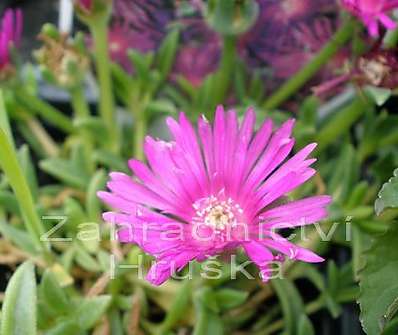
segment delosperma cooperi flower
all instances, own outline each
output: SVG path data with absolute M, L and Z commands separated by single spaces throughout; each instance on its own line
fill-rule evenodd
M 260 15 L 254 27 L 240 38 L 238 46 L 240 55 L 253 67 L 259 67 L 270 66 L 273 76 L 280 79 L 285 79 L 295 74 L 299 69 L 313 58 L 332 37 L 338 25 L 338 7 L 335 1 L 327 1 L 307 0 L 298 2 L 294 5 L 290 0 L 279 1 L 271 0 L 261 0 L 260 5 Z
M 182 112 L 178 121 L 170 118 L 166 122 L 174 138 L 170 143 L 147 137 L 144 148 L 148 164 L 135 160 L 129 160 L 129 166 L 135 177 L 120 172 L 112 172 L 107 186 L 111 192 L 99 192 L 97 196 L 117 211 L 104 213 L 104 220 L 118 225 L 118 237 L 121 242 L 138 244 L 145 252 L 155 257 L 157 262 L 150 269 L 146 279 L 157 286 L 167 280 L 175 271 L 179 271 L 192 260 L 202 261 L 209 257 L 241 247 L 258 267 L 263 280 L 269 280 L 269 263 L 280 258 L 282 254 L 290 258 L 308 262 L 319 262 L 324 260 L 312 252 L 295 245 L 277 233 L 275 229 L 289 228 L 311 224 L 328 216 L 325 208 L 331 201 L 330 196 L 315 196 L 285 203 L 286 195 L 311 178 L 317 172 L 310 167 L 316 160 L 307 158 L 317 145 L 310 144 L 288 159 L 295 142 L 291 135 L 295 120 L 289 120 L 273 132 L 273 122 L 269 119 L 264 122 L 258 131 L 254 132 L 255 114 L 252 108 L 248 110 L 240 126 L 235 111 L 224 112 L 223 107 L 217 107 L 213 126 L 202 116 L 198 121 L 198 134 Z
M 342 4 L 346 10 L 347 10 L 362 21 L 367 28 L 369 33 L 373 37 L 377 37 L 379 34 L 379 22 L 387 29 L 395 29 L 397 26 L 396 22 L 391 19 L 387 14 L 389 12 L 393 9 L 398 7 L 398 0 L 342 0 Z
M 20 43 L 22 32 L 22 25 L 23 23 L 21 10 L 17 9 L 18 10 L 7 9 L 2 19 L 1 25 L 0 38 L 0 69 L 2 79 L 5 75 L 4 72 L 8 72 L 12 68 L 11 59 L 10 48 L 14 46 L 18 47 Z
M 218 44 L 214 43 L 215 44 L 197 45 L 192 45 L 182 46 L 178 52 L 176 58 L 173 74 L 174 77 L 182 76 L 191 83 L 194 87 L 200 86 L 207 75 L 214 73 L 217 69 L 220 57 L 220 49 Z
M 167 27 L 174 15 L 174 7 L 167 1 L 163 2 L 159 6 L 154 0 L 146 1 L 138 0 L 136 1 L 114 0 L 114 9 L 111 24 L 109 28 L 109 49 L 112 60 L 120 64 L 128 72 L 132 72 L 132 65 L 127 53 L 129 49 L 133 49 L 143 53 L 155 51 L 160 45 L 167 33 Z
M 152 0 L 137 0 L 133 1 L 123 0 L 115 0 L 114 4 L 113 21 L 117 24 L 123 25 L 126 29 L 130 29 L 133 34 L 140 34 L 147 39 L 146 44 L 150 43 L 157 46 L 163 39 L 167 33 L 168 24 L 174 19 L 175 13 L 175 9 L 171 1 L 165 1 L 159 2 Z M 141 50 L 140 43 L 135 43 L 135 39 L 131 39 L 131 43 L 130 47 Z
M 199 86 L 208 75 L 215 72 L 218 68 L 222 50 L 222 42 L 218 35 L 213 32 L 206 26 L 201 18 L 193 18 L 189 19 L 181 19 L 180 22 L 182 24 L 181 45 L 178 49 L 172 75 L 173 79 L 182 76 L 194 86 Z

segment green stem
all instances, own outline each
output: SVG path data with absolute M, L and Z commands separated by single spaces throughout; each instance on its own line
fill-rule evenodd
M 213 83 L 212 91 L 209 97 L 211 102 L 211 106 L 206 108 L 207 112 L 206 115 L 211 121 L 213 118 L 216 105 L 223 103 L 226 97 L 231 84 L 232 77 L 232 73 L 234 68 L 236 55 L 236 40 L 235 36 L 223 36 L 223 51 L 219 69 L 215 75 Z
M 136 159 L 143 160 L 144 158 L 143 145 L 146 133 L 147 128 L 146 119 L 142 112 L 140 116 L 135 118 L 134 123 L 134 156 Z
M 89 107 L 84 93 L 84 89 L 81 84 L 70 91 L 71 99 L 74 111 L 74 115 L 75 119 L 82 118 L 86 118 L 90 116 L 90 112 Z
M 355 21 L 348 19 L 341 27 L 332 38 L 312 60 L 289 80 L 284 84 L 267 100 L 263 103 L 263 108 L 268 110 L 277 108 L 282 103 L 285 101 L 298 90 L 322 68 L 338 51 L 352 36 L 354 31 Z
M 58 146 L 36 118 L 32 116 L 27 116 L 25 120 L 26 124 L 29 128 L 34 136 L 35 136 L 37 140 L 41 145 L 43 149 L 47 156 L 51 157 L 55 157 L 58 156 L 59 150 Z
M 24 174 L 19 164 L 16 153 L 3 129 L 0 129 L 0 164 L 14 192 L 19 203 L 25 224 L 28 231 L 31 236 L 34 243 L 39 250 L 41 249 L 46 253 L 48 253 L 50 246 L 48 242 L 41 242 L 39 237 L 44 234 L 45 230 L 39 218 L 34 205 L 33 198 Z
M 147 129 L 147 121 L 145 113 L 147 104 L 148 98 L 142 98 L 142 103 L 137 103 L 135 98 L 132 98 L 132 102 L 130 103 L 129 108 L 134 117 L 133 124 L 134 131 L 133 142 L 133 154 L 136 159 L 143 160 L 144 156 L 143 146 L 146 133 Z
M 15 145 L 10 126 L 8 115 L 7 113 L 2 89 L 0 89 L 0 128 L 4 130 L 4 131 L 7 135 L 10 142 L 15 149 Z
M 83 86 L 78 86 L 73 89 L 70 92 L 72 105 L 74 110 L 74 117 L 75 121 L 79 119 L 82 119 L 90 117 L 90 112 L 84 92 Z M 95 165 L 91 164 L 92 160 L 91 160 L 93 148 L 92 140 L 90 135 L 85 129 L 81 129 L 81 137 L 85 152 L 85 156 L 88 157 L 88 161 L 90 162 L 90 166 L 88 166 L 88 170 L 92 172 L 94 171 L 94 166 Z
M 218 72 L 216 83 L 218 90 L 217 102 L 222 102 L 225 98 L 228 92 L 229 86 L 230 88 L 232 70 L 234 66 L 236 45 L 236 38 L 233 36 L 224 36 L 223 43 L 223 55 L 221 61 L 219 73 Z
M 106 21 L 98 20 L 100 21 L 95 21 L 89 26 L 94 40 L 96 67 L 99 84 L 100 95 L 99 100 L 99 109 L 101 117 L 104 123 L 108 128 L 110 134 L 110 138 L 115 142 L 109 145 L 112 149 L 117 150 L 118 142 L 118 135 L 116 125 L 115 114 L 114 116 L 115 105 L 112 85 L 110 63 L 108 45 L 108 29 Z
M 337 137 L 346 132 L 355 122 L 369 107 L 369 101 L 362 97 L 358 97 L 347 107 L 343 109 L 339 112 L 333 116 L 333 117 L 320 131 L 314 140 L 318 143 L 318 150 L 320 151 L 326 148 L 330 144 L 336 141 Z
M 75 131 L 72 123 L 68 117 L 63 114 L 63 113 L 44 101 L 33 95 L 21 88 L 18 88 L 13 91 L 17 100 L 26 108 L 33 111 L 38 114 L 44 119 L 58 128 L 62 130 L 67 133 L 71 133 Z

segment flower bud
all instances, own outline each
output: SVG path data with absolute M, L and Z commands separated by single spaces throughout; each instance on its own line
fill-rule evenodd
M 378 87 L 394 89 L 398 86 L 398 60 L 395 50 L 374 50 L 362 56 L 358 59 L 357 66 L 355 73 L 355 76 L 358 82 L 363 85 L 366 84 Z
M 90 63 L 84 45 L 83 36 L 78 34 L 74 39 L 68 39 L 68 35 L 59 33 L 53 25 L 46 24 L 43 28 L 39 38 L 45 44 L 39 49 L 33 53 L 40 66 L 43 77 L 51 83 L 66 89 L 70 89 L 79 85 L 83 80 L 89 68 Z
M 78 16 L 81 20 L 87 24 L 94 20 L 109 20 L 112 9 L 112 0 L 75 0 L 74 3 L 76 12 Z
M 227 1 L 223 0 L 209 0 L 204 8 L 204 15 L 209 26 L 214 30 L 222 35 L 239 35 L 248 31 L 255 23 L 259 14 L 259 4 L 254 0 L 231 0 Z

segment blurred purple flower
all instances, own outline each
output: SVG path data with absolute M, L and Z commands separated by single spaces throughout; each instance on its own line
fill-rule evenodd
M 118 63 L 128 71 L 132 72 L 132 66 L 127 54 L 128 49 L 133 49 L 142 53 L 146 53 L 157 49 L 165 36 L 167 32 L 167 27 L 174 17 L 174 9 L 171 1 L 164 1 L 160 4 L 153 0 L 137 0 L 133 1 L 125 0 L 115 0 L 112 21 L 109 32 L 109 47 L 112 60 Z
M 20 43 L 22 32 L 22 27 L 23 23 L 22 12 L 20 9 L 15 10 L 7 9 L 2 19 L 1 25 L 0 38 L 0 71 L 10 67 L 11 63 L 10 47 L 14 46 L 18 47 Z
M 256 67 L 271 66 L 274 77 L 282 79 L 286 79 L 294 74 L 305 64 L 329 41 L 336 29 L 337 23 L 338 6 L 335 1 L 311 0 L 300 1 L 286 0 L 282 1 L 270 0 L 259 0 L 261 7 L 261 13 L 254 27 L 239 40 L 239 52 L 249 65 Z
M 200 86 L 206 76 L 216 71 L 219 62 L 220 54 L 220 46 L 214 43 L 201 46 L 199 45 L 186 45 L 181 47 L 177 54 L 173 74 L 174 77 L 178 76 L 182 76 L 194 86 Z
M 260 6 L 261 14 L 258 21 L 259 25 L 263 25 L 265 20 L 270 20 L 285 24 L 290 24 L 296 21 L 306 19 L 312 16 L 318 15 L 327 11 L 333 10 L 336 7 L 335 0 L 261 0 L 257 0 Z
M 120 65 L 127 71 L 130 73 L 133 71 L 132 63 L 128 56 L 128 50 L 133 49 L 138 51 L 142 53 L 146 53 L 152 51 L 156 49 L 157 45 L 153 39 L 148 38 L 145 34 L 132 30 L 125 25 L 117 23 L 113 23 L 109 30 L 108 37 L 109 50 L 110 54 L 112 60 Z
M 387 14 L 390 11 L 395 8 L 398 8 L 398 0 L 342 0 L 342 5 L 351 13 L 360 19 L 364 23 L 368 30 L 369 34 L 373 37 L 377 37 L 379 34 L 379 22 L 387 29 L 395 29 L 397 26 L 396 22 L 391 19 Z
M 239 37 L 237 45 L 239 55 L 250 67 L 255 68 L 271 67 L 274 78 L 285 79 L 293 75 L 305 64 L 329 41 L 337 27 L 338 6 L 334 0 L 258 0 L 260 7 L 260 14 L 254 26 L 245 34 Z M 197 15 L 189 20 L 180 17 L 180 22 L 183 22 L 185 40 L 184 38 L 178 60 L 182 60 L 182 64 L 177 64 L 175 68 L 178 72 L 197 84 L 201 82 L 205 76 L 216 70 L 221 53 L 222 45 L 217 34 L 209 29 L 201 16 L 200 9 L 203 5 L 202 0 L 194 0 L 193 4 Z M 195 47 L 184 48 L 184 44 L 191 44 L 194 40 Z M 193 54 L 199 62 L 186 59 Z M 195 68 L 190 68 L 190 64 L 195 64 Z M 326 70 L 331 70 L 332 66 L 328 66 Z
M 194 18 L 186 19 L 182 18 L 179 22 L 182 26 L 182 33 L 180 46 L 178 50 L 172 76 L 174 78 L 182 76 L 194 86 L 198 86 L 202 83 L 206 76 L 217 70 L 221 53 L 221 42 L 217 34 L 212 31 L 199 16 Z

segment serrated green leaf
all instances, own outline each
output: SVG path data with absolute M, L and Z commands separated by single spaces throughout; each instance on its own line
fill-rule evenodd
M 388 324 L 385 328 L 381 334 L 382 335 L 396 335 L 398 332 L 398 317 L 396 317 L 389 323 Z
M 386 183 L 382 187 L 378 195 L 378 198 L 375 203 L 375 210 L 377 215 L 379 215 L 387 208 L 394 208 L 398 207 L 398 169 L 396 169 L 393 174 L 393 177 Z
M 33 264 L 30 262 L 24 262 L 13 275 L 8 284 L 5 294 L 5 298 L 2 310 L 1 327 L 0 335 L 37 335 L 37 325 L 36 312 L 37 306 L 36 283 Z
M 360 287 L 361 293 L 358 301 L 361 309 L 361 321 L 364 329 L 368 335 L 378 335 L 383 329 L 387 321 L 392 318 L 392 315 L 388 315 L 388 311 L 392 310 L 392 306 L 398 297 L 398 227 L 393 226 L 391 230 L 384 235 L 376 239 L 372 245 L 371 249 L 365 254 L 366 265 L 359 275 L 360 279 Z

